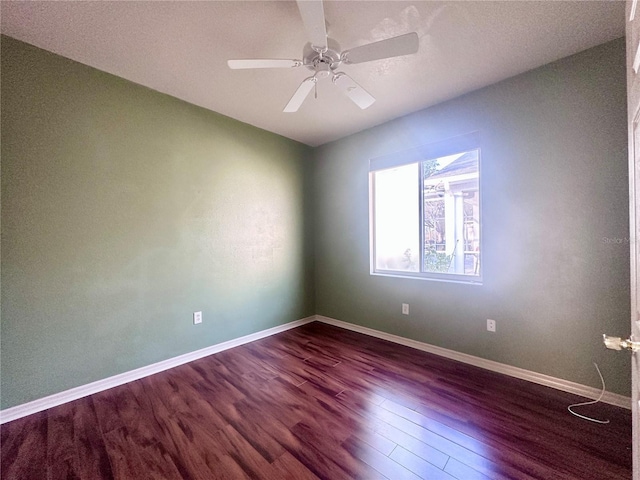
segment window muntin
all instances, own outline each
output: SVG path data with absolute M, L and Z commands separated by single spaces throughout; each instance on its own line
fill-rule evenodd
M 392 160 L 386 159 L 372 161 L 371 174 L 371 241 L 372 273 L 418 277 L 479 283 L 481 279 L 481 238 L 480 151 L 478 147 L 461 150 L 454 143 L 448 148 L 439 148 L 437 152 L 444 155 L 403 163 L 400 155 L 395 155 Z M 417 151 L 413 150 L 409 156 L 415 159 Z M 467 138 L 463 144 L 468 147 L 470 143 Z

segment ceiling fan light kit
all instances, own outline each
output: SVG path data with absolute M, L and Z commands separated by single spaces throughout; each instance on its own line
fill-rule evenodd
M 303 60 L 277 59 L 242 59 L 228 60 L 228 66 L 232 69 L 291 68 L 304 66 L 313 71 L 313 75 L 302 82 L 283 110 L 287 113 L 296 112 L 300 107 L 319 79 L 332 77 L 332 82 L 351 100 L 363 110 L 375 103 L 375 98 L 345 73 L 336 71 L 341 64 L 355 64 L 416 53 L 419 47 L 418 35 L 414 32 L 371 43 L 340 52 L 340 46 L 332 39 L 327 37 L 324 9 L 322 0 L 297 0 L 297 4 L 310 41 L 303 49 Z

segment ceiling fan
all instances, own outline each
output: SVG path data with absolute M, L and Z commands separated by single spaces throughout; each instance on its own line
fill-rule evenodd
M 303 66 L 314 72 L 312 76 L 305 78 L 285 107 L 283 112 L 296 112 L 320 79 L 331 77 L 334 84 L 361 109 L 365 109 L 375 102 L 375 98 L 345 73 L 336 71 L 341 64 L 356 64 L 398 56 L 416 53 L 419 47 L 418 35 L 414 32 L 371 43 L 340 52 L 340 48 L 336 41 L 327 37 L 326 25 L 322 0 L 297 0 L 297 4 L 310 41 L 303 47 L 303 60 L 277 59 L 242 59 L 228 60 L 228 66 L 232 69 L 283 68 L 295 68 Z

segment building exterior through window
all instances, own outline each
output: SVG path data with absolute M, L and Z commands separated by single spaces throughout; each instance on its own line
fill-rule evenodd
M 438 169 L 438 160 L 423 162 L 423 235 L 424 241 L 423 270 L 427 272 L 431 271 L 456 274 L 477 275 L 479 270 L 480 232 L 478 151 L 474 150 L 459 155 L 449 164 L 443 168 Z

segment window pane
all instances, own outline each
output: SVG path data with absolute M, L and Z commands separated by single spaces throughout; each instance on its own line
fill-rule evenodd
M 374 205 L 375 270 L 419 271 L 420 264 L 419 239 L 419 164 L 415 163 L 387 170 L 378 171 L 374 173 Z
M 422 268 L 424 272 L 479 276 L 480 242 L 479 175 L 478 150 L 471 151 L 427 161 L 421 163 L 423 188 L 423 236 L 424 240 Z

